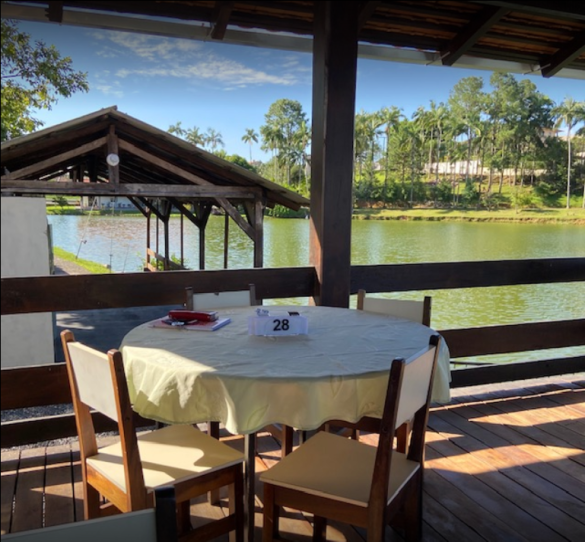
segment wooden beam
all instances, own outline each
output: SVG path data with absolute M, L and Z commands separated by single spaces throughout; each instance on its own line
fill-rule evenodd
M 215 270 L 205 271 L 182 271 L 178 273 L 159 273 L 154 275 L 142 273 L 106 273 L 99 275 L 57 275 L 42 277 L 0 278 L 1 315 L 14 314 L 92 309 L 181 304 L 184 302 L 184 289 L 188 286 L 196 287 L 195 293 L 247 290 L 250 284 L 256 284 L 258 298 L 264 299 L 298 297 L 312 297 L 315 286 L 315 271 L 313 267 L 294 267 L 296 268 Z
M 441 330 L 440 332 L 449 347 L 451 357 L 456 358 L 483 355 L 488 355 L 546 349 L 579 346 L 585 345 L 585 319 L 495 326 L 448 330 Z
M 492 6 L 497 6 L 520 12 L 557 18 L 565 18 L 568 20 L 585 20 L 585 7 L 582 2 L 561 0 L 550 2 L 542 1 L 538 2 L 487 0 L 473 0 L 474 3 Z
M 506 364 L 456 370 L 451 372 L 452 378 L 451 387 L 456 388 L 489 384 L 544 377 L 582 372 L 585 370 L 585 356 L 572 357 Z
M 93 141 L 50 158 L 12 172 L 1 177 L 1 181 L 8 180 L 16 180 L 36 174 L 42 171 L 59 165 L 71 159 L 90 152 L 106 145 L 106 137 L 102 137 Z
M 161 197 L 182 197 L 198 199 L 207 199 L 214 200 L 218 198 L 228 198 L 253 200 L 260 191 L 258 189 L 241 187 L 225 187 L 213 185 L 203 186 L 168 184 L 124 183 L 117 186 L 107 183 L 93 183 L 34 181 L 2 180 L 0 184 L 1 190 L 22 194 L 52 194 L 85 195 L 128 196 Z
M 585 258 L 552 258 L 547 259 L 433 263 L 351 266 L 351 293 L 355 294 L 361 287 L 372 293 L 461 288 L 502 286 L 564 282 L 585 282 Z
M 491 7 L 487 7 L 474 16 L 470 22 L 441 52 L 441 58 L 443 65 L 451 66 L 460 58 L 470 50 L 477 41 L 487 33 L 491 28 L 495 24 L 509 12 L 507 8 Z
M 217 186 L 212 183 L 202 178 L 149 153 L 124 140 L 120 140 L 119 144 L 122 149 L 129 151 L 156 166 L 164 170 L 174 174 L 195 184 L 206 186 Z M 247 235 L 252 239 L 254 238 L 254 233 L 251 227 L 241 216 L 236 208 L 224 197 L 214 197 L 215 201 L 222 207 Z
M 566 45 L 560 49 L 554 54 L 541 62 L 541 72 L 544 78 L 548 78 L 553 76 L 585 52 L 585 32 L 581 32 L 576 36 Z
M 171 203 L 181 212 L 181 214 L 188 218 L 196 227 L 201 228 L 201 222 L 197 216 L 193 214 L 190 210 L 186 208 L 184 204 L 175 198 L 168 198 Z
M 234 1 L 216 1 L 213 16 L 212 28 L 210 34 L 212 39 L 223 40 L 234 5 Z
M 359 11 L 358 20 L 358 33 L 364 26 L 371 17 L 375 11 L 383 2 L 379 1 L 362 1 Z
M 46 10 L 47 18 L 49 21 L 54 22 L 61 24 L 63 21 L 63 1 L 49 1 L 48 6 Z
M 140 201 L 131 196 L 126 196 L 131 203 L 142 213 L 145 218 L 149 218 L 149 214 L 147 211 L 143 206 Z
M 313 76 L 313 102 L 312 155 L 310 241 L 310 259 L 319 279 L 319 289 L 314 299 L 315 304 L 341 307 L 348 307 L 350 288 L 353 149 L 357 61 L 357 21 L 359 14 L 359 4 L 355 2 L 341 2 L 323 1 L 314 3 Z

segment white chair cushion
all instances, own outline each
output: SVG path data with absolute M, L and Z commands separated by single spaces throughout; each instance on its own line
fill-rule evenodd
M 301 490 L 308 494 L 322 496 L 365 507 L 369 499 L 372 476 L 377 448 L 326 432 L 320 432 L 261 475 L 260 480 L 278 486 Z M 388 497 L 390 501 L 419 468 L 419 464 L 406 458 L 404 454 L 393 452 Z
M 168 485 L 228 466 L 243 462 L 243 454 L 216 439 L 209 436 L 190 425 L 173 425 L 138 436 L 138 444 L 144 475 L 146 488 L 151 489 L 161 486 Z M 121 452 L 121 445 L 117 443 L 100 449 L 97 455 L 87 459 L 87 464 L 116 484 L 121 490 L 126 491 L 126 487 Z

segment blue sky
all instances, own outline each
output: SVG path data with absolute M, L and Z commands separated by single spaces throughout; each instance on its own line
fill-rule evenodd
M 240 140 L 248 127 L 258 130 L 270 105 L 279 98 L 298 100 L 307 114 L 311 112 L 311 58 L 310 54 L 238 46 L 215 42 L 206 42 L 49 24 L 20 22 L 19 27 L 33 38 L 55 45 L 63 56 L 71 56 L 75 69 L 87 72 L 90 89 L 89 93 L 78 93 L 67 99 L 61 98 L 52 110 L 39 112 L 37 116 L 47 127 L 115 104 L 121 111 L 164 130 L 180 120 L 185 128 L 196 126 L 205 131 L 210 127 L 221 132 L 228 154 L 237 153 L 249 159 L 250 147 Z M 447 101 L 451 90 L 460 78 L 474 75 L 482 77 L 488 91 L 490 72 L 359 59 L 356 110 L 374 111 L 386 106 L 398 106 L 408 117 L 420 106 L 428 107 L 430 101 Z M 527 78 L 532 80 L 539 90 L 559 104 L 568 95 L 579 101 L 585 99 L 585 81 L 516 74 L 517 79 Z M 253 159 L 266 159 L 256 144 L 252 149 Z

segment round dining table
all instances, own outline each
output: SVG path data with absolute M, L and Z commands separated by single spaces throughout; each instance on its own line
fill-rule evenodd
M 145 323 L 131 330 L 124 338 L 121 345 L 129 391 L 134 410 L 144 417 L 168 424 L 186 423 L 193 424 L 211 421 L 221 422 L 229 432 L 246 436 L 247 508 L 252 507 L 249 527 L 253 518 L 255 432 L 273 424 L 279 424 L 303 430 L 314 430 L 329 420 L 356 422 L 363 417 L 381 417 L 391 361 L 395 358 L 408 358 L 426 347 L 434 331 L 427 326 L 395 317 L 358 310 L 317 306 L 264 306 L 271 316 L 298 313 L 307 319 L 308 333 L 289 336 L 260 336 L 248 333 L 248 319 L 256 315 L 256 307 L 227 308 L 219 310 L 219 317 L 231 319 L 228 324 L 214 331 L 189 329 L 182 326 L 160 325 L 157 321 Z M 449 350 L 442 340 L 435 373 L 432 401 L 442 403 L 449 402 Z

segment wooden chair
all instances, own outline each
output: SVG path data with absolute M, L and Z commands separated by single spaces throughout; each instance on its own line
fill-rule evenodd
M 214 310 L 229 307 L 242 307 L 259 305 L 259 303 L 256 297 L 256 290 L 254 284 L 249 284 L 249 290 L 235 291 L 229 291 L 214 293 L 193 294 L 193 287 L 186 287 L 185 309 L 189 310 Z
M 212 490 L 228 486 L 230 514 L 226 517 L 193 530 L 200 541 L 207 540 L 235 530 L 235 542 L 243 542 L 243 454 L 189 425 L 173 425 L 137 436 L 135 428 L 121 352 L 113 349 L 105 354 L 75 341 L 73 333 L 67 329 L 61 333 L 76 420 L 80 449 L 84 496 L 84 512 L 86 520 L 116 513 L 146 509 L 154 505 L 153 490 L 161 486 L 174 486 L 178 507 L 178 530 L 181 535 L 190 531 L 189 500 Z M 99 449 L 90 410 L 96 410 L 118 422 L 120 438 L 118 443 Z
M 399 317 L 426 325 L 430 327 L 432 298 L 429 296 L 425 296 L 423 301 L 390 299 L 367 297 L 365 289 L 358 290 L 357 309 L 375 313 Z M 359 420 L 356 424 L 351 424 L 341 421 L 332 421 L 325 425 L 329 428 L 334 427 L 336 431 L 338 428 L 346 428 L 344 434 L 354 439 L 359 439 L 359 430 L 369 430 L 373 422 L 369 419 Z M 400 452 L 405 453 L 408 439 L 411 429 L 411 423 L 408 421 L 397 429 L 398 449 Z
M 426 295 L 422 301 L 410 300 L 388 299 L 367 297 L 365 290 L 361 289 L 358 292 L 357 305 L 357 309 L 380 314 L 384 314 L 398 317 L 417 322 L 430 327 L 431 315 L 431 304 L 432 298 Z
M 326 432 L 319 432 L 270 469 L 264 472 L 260 478 L 264 484 L 264 513 L 263 542 L 269 542 L 278 536 L 279 507 L 288 507 L 312 513 L 315 518 L 313 540 L 317 542 L 324 538 L 327 520 L 339 521 L 367 529 L 367 542 L 383 542 L 386 525 L 399 511 L 404 522 L 407 541 L 420 540 L 422 520 L 422 490 L 425 436 L 434 371 L 440 338 L 433 334 L 428 347 L 407 360 L 395 358 L 391 365 L 383 415 L 378 428 L 379 440 L 377 447 Z M 393 449 L 393 441 L 396 428 L 409 419 L 413 419 L 413 435 L 407 455 Z
M 23 542 L 100 542 L 121 540 L 147 542 L 177 542 L 175 491 L 173 487 L 163 487 L 154 490 L 156 507 L 123 514 L 78 522 L 2 535 L 2 541 Z

